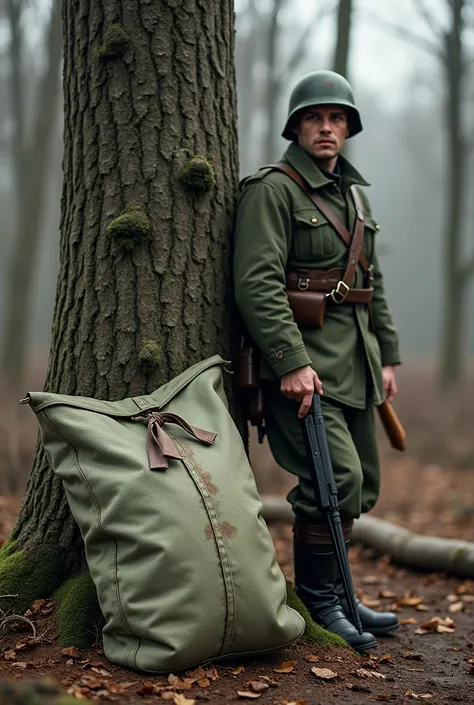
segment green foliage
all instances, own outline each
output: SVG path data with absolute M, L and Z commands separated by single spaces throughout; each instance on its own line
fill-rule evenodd
M 203 157 L 199 156 L 194 156 L 188 162 L 181 172 L 179 179 L 186 189 L 196 194 L 210 191 L 215 185 L 215 176 L 213 167 L 211 163 Z
M 56 619 L 61 646 L 74 646 L 78 648 L 89 648 L 95 636 L 95 630 L 104 621 L 98 602 L 96 589 L 88 571 L 87 571 L 67 581 L 54 593 L 53 598 L 57 603 Z
M 98 58 L 103 61 L 106 61 L 121 56 L 129 42 L 129 38 L 127 34 L 120 25 L 112 25 L 106 34 L 104 44 L 98 49 Z
M 141 211 L 133 206 L 129 206 L 115 219 L 109 224 L 106 231 L 108 236 L 111 237 L 118 247 L 119 251 L 129 251 L 148 238 L 150 233 L 150 225 L 148 217 Z
M 7 611 L 11 610 L 21 614 L 27 610 L 36 599 L 49 598 L 62 581 L 64 577 L 64 570 L 63 563 L 57 552 L 46 547 L 38 547 L 34 553 L 16 549 L 16 542 L 8 542 L 0 550 L 0 594 L 18 595 L 16 598 L 2 599 L 2 610 Z
M 306 623 L 306 629 L 301 639 L 307 643 L 315 643 L 325 647 L 330 647 L 337 646 L 349 648 L 348 644 L 339 636 L 323 628 L 314 622 L 311 617 L 309 612 L 304 604 L 297 595 L 293 587 L 287 583 L 287 604 L 302 615 Z
M 138 360 L 140 367 L 147 369 L 158 367 L 161 363 L 163 355 L 161 346 L 156 341 L 150 340 L 145 340 L 142 347 L 139 352 L 138 356 Z

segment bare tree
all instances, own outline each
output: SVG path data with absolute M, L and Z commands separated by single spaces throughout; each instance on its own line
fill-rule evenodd
M 35 265 L 39 248 L 39 241 L 47 181 L 47 175 L 51 145 L 60 94 L 59 73 L 62 49 L 61 38 L 61 0 L 54 0 L 46 36 L 46 66 L 37 84 L 35 106 L 31 134 L 27 137 L 25 133 L 21 59 L 21 31 L 19 26 L 22 6 L 20 0 L 8 0 L 11 31 L 11 80 L 12 112 L 15 129 L 12 144 L 16 209 L 15 236 L 12 241 L 11 256 L 7 273 L 6 303 L 4 319 L 0 365 L 5 376 L 13 386 L 17 386 L 21 381 L 25 365 L 29 317 L 34 281 Z
M 348 66 L 350 47 L 352 21 L 353 5 L 352 0 L 339 0 L 339 5 L 337 17 L 337 34 L 336 45 L 333 63 L 333 70 L 348 78 Z
M 367 18 L 399 37 L 423 49 L 440 62 L 444 78 L 444 107 L 448 164 L 444 235 L 442 280 L 444 284 L 444 303 L 442 325 L 442 336 L 439 361 L 439 381 L 445 387 L 451 386 L 462 377 L 465 352 L 466 302 L 468 286 L 474 278 L 474 256 L 465 264 L 462 255 L 463 231 L 465 219 L 467 184 L 466 174 L 469 155 L 469 145 L 473 141 L 469 137 L 469 131 L 473 131 L 471 103 L 467 99 L 468 77 L 474 62 L 474 57 L 469 55 L 468 31 L 474 39 L 474 21 L 469 24 L 468 13 L 474 11 L 473 0 L 444 0 L 448 18 L 448 26 L 444 27 L 433 15 L 424 0 L 413 0 L 413 4 L 429 31 L 430 37 L 421 36 L 412 29 L 386 20 L 372 13 L 365 13 Z

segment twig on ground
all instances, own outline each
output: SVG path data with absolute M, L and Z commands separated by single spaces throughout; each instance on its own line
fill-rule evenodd
M 6 623 L 14 621 L 20 621 L 28 623 L 32 629 L 33 633 L 33 638 L 36 638 L 37 634 L 36 632 L 36 628 L 32 621 L 27 618 L 23 616 L 17 615 L 10 615 L 0 620 L 0 634 L 6 630 Z

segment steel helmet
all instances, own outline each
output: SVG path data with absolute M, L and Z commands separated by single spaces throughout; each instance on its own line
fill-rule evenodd
M 360 115 L 355 105 L 352 89 L 348 81 L 341 75 L 335 72 L 327 70 L 317 70 L 302 77 L 293 89 L 290 97 L 288 115 L 285 127 L 282 133 L 283 137 L 289 140 L 294 140 L 294 134 L 292 130 L 292 119 L 301 109 L 316 105 L 339 105 L 347 108 L 350 127 L 349 138 L 362 131 L 362 125 Z

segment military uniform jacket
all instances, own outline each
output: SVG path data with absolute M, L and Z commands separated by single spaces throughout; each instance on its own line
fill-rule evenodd
M 376 254 L 376 244 L 379 228 L 371 213 L 366 196 L 359 187 L 365 211 L 364 253 L 374 268 L 374 291 L 372 305 L 373 331 L 370 326 L 368 307 L 364 304 L 327 304 L 324 326 L 320 329 L 299 326 L 295 323 L 286 293 L 286 273 L 288 269 L 317 269 L 345 268 L 347 259 L 347 246 L 312 201 L 292 179 L 278 171 L 264 168 L 244 182 L 237 210 L 234 251 L 234 284 L 237 304 L 249 332 L 262 354 L 262 378 L 274 379 L 305 365 L 311 365 L 321 379 L 325 397 L 356 408 L 365 408 L 368 403 L 380 404 L 384 400 L 381 366 L 400 364 L 398 338 L 386 300 L 382 276 Z M 293 142 L 281 159 L 299 172 L 312 189 L 316 189 L 352 233 L 356 216 L 354 205 L 348 189 L 353 184 L 367 186 L 367 181 L 340 155 L 341 188 L 318 168 L 311 156 Z M 359 264 L 352 283 L 352 288 L 362 288 L 364 283 L 363 269 Z

